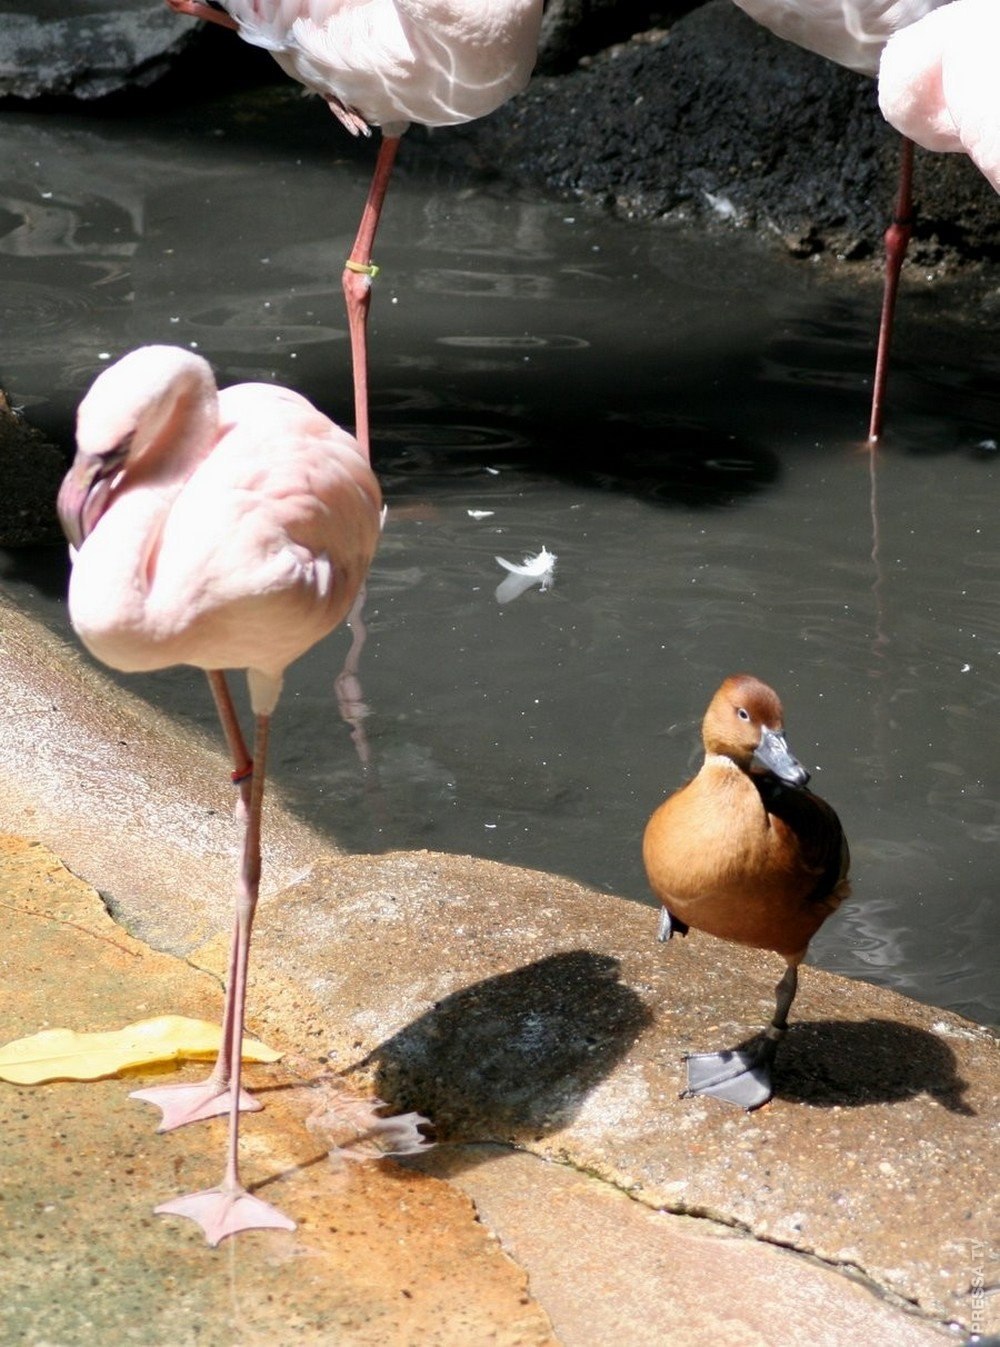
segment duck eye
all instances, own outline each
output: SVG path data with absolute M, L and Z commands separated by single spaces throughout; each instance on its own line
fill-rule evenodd
M 737 710 L 737 714 L 740 719 L 744 721 L 750 721 L 751 718 L 749 713 L 744 707 L 739 707 Z

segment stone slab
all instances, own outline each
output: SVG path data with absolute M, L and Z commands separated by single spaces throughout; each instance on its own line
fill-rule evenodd
M 525 1273 L 507 1257 L 458 1187 L 387 1161 L 332 1168 L 324 1150 L 304 1124 L 311 1090 L 280 1065 L 249 1071 L 267 1107 L 243 1118 L 244 1177 L 299 1221 L 296 1232 L 250 1232 L 211 1250 L 194 1223 L 152 1215 L 155 1202 L 214 1181 L 222 1166 L 225 1124 L 221 1119 L 159 1137 L 155 1112 L 127 1095 L 152 1077 L 150 1069 L 96 1082 L 59 1081 L 32 1087 L 0 1083 L 0 1133 L 5 1141 L 0 1203 L 4 1234 L 0 1247 L 0 1341 L 64 1347 L 140 1343 L 145 1347 L 262 1347 L 266 1344 L 332 1344 L 342 1347 L 465 1347 L 478 1342 L 513 1347 L 556 1347 L 548 1316 L 527 1293 Z M 39 845 L 0 838 L 0 889 L 4 926 L 0 1036 L 5 1041 L 53 1025 L 102 1030 L 162 1012 L 215 1017 L 219 990 L 211 978 L 132 939 L 109 918 L 98 897 Z
M 499 1235 L 507 1251 L 530 1272 L 531 1290 L 545 1306 L 562 1343 L 626 1344 L 630 1347 L 704 1347 L 704 1343 L 723 1342 L 732 1347 L 832 1347 L 855 1343 L 877 1343 L 903 1347 L 941 1347 L 953 1338 L 946 1330 L 899 1311 L 867 1286 L 773 1244 L 740 1236 L 714 1223 L 653 1210 L 581 1171 L 497 1146 L 440 1147 L 411 1165 L 450 1181 L 474 1200 L 481 1219 Z

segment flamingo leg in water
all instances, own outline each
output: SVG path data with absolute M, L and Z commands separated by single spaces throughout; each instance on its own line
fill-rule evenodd
M 370 447 L 368 401 L 367 320 L 371 301 L 371 287 L 375 272 L 371 264 L 372 250 L 384 200 L 400 141 L 400 136 L 383 136 L 358 232 L 342 276 L 342 284 L 347 310 L 354 377 L 356 437 L 366 457 L 370 462 Z
M 249 1193 L 242 1185 L 239 1174 L 238 1153 L 239 1146 L 241 1054 L 245 1009 L 247 973 L 253 921 L 258 897 L 261 865 L 260 838 L 265 762 L 270 716 L 259 713 L 256 719 L 255 750 L 256 766 L 246 827 L 233 950 L 231 958 L 232 978 L 226 1001 L 231 1000 L 230 1054 L 229 1129 L 227 1155 L 223 1177 L 219 1186 L 173 1199 L 154 1208 L 157 1214 L 181 1215 L 194 1220 L 201 1226 L 209 1243 L 214 1246 L 227 1236 L 246 1229 L 273 1228 L 293 1230 L 296 1224 L 274 1207 Z
M 896 301 L 901 268 L 907 251 L 913 223 L 912 177 L 913 161 L 913 141 L 903 137 L 901 148 L 899 183 L 893 217 L 884 237 L 885 249 L 885 273 L 883 299 L 879 328 L 868 441 L 873 447 L 881 437 L 884 412 L 884 403 Z
M 233 1051 L 235 960 L 238 943 L 238 918 L 231 941 L 219 1055 L 209 1077 L 202 1082 L 175 1084 L 134 1091 L 130 1097 L 154 1104 L 163 1111 L 158 1131 L 163 1133 L 189 1123 L 225 1114 L 230 1110 L 229 1089 Z M 224 672 L 210 671 L 207 676 L 234 765 L 233 779 L 241 794 L 240 808 L 244 825 L 248 823 L 252 792 L 252 759 L 247 749 Z M 240 1097 L 240 1111 L 257 1111 L 263 1106 L 244 1090 Z

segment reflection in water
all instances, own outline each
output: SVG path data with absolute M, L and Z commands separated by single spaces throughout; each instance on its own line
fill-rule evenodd
M 855 897 L 815 940 L 811 956 L 825 967 L 878 981 L 986 1020 L 1000 1020 L 1000 913 L 994 893 L 1000 826 L 1000 773 L 991 735 L 1000 693 L 1000 551 L 994 526 L 1000 362 L 983 330 L 949 322 L 940 293 L 912 291 L 898 340 L 887 435 L 877 456 L 861 454 L 877 290 L 840 297 L 811 272 L 732 234 L 690 241 L 665 228 L 623 227 L 564 203 L 538 203 L 420 177 L 405 149 L 382 230 L 372 340 L 374 458 L 390 509 L 363 616 L 290 672 L 274 769 L 287 801 L 345 846 L 361 849 L 439 847 L 571 874 L 597 886 L 648 902 L 638 843 L 651 808 L 692 771 L 705 695 L 738 668 L 781 686 L 796 747 L 843 820 L 852 844 Z M 367 161 L 350 161 L 323 107 L 290 98 L 263 116 L 220 103 L 118 123 L 5 113 L 5 160 L 0 169 L 0 301 L 5 323 L 4 381 L 14 400 L 68 445 L 73 406 L 98 368 L 125 349 L 150 340 L 197 345 L 227 382 L 260 378 L 297 386 L 337 420 L 351 419 L 351 380 L 339 277 L 367 180 Z M 5 584 L 60 625 L 63 558 L 23 554 L 7 557 Z M 194 671 L 178 670 L 126 684 L 216 734 L 211 705 Z M 559 559 L 559 585 L 497 605 L 497 556 L 522 559 L 544 543 Z
M 351 633 L 351 642 L 342 667 L 334 682 L 335 696 L 341 717 L 349 729 L 361 769 L 362 779 L 371 801 L 379 825 L 384 826 L 386 819 L 386 804 L 379 786 L 377 767 L 364 725 L 371 711 L 365 701 L 360 674 L 361 658 L 368 636 L 368 630 L 363 615 L 368 591 L 363 587 L 357 596 L 345 622 Z

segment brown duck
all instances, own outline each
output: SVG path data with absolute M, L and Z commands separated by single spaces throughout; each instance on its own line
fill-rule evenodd
M 659 929 L 661 941 L 692 928 L 731 941 L 773 951 L 785 959 L 788 967 L 777 986 L 775 1018 L 752 1049 L 688 1055 L 686 1094 L 710 1094 L 752 1110 L 767 1101 L 772 1095 L 771 1069 L 797 988 L 797 969 L 815 932 L 848 894 L 849 849 L 837 815 L 826 802 L 805 788 L 810 775 L 787 749 L 780 699 L 770 687 L 749 674 L 728 677 L 711 700 L 703 722 L 704 763 L 696 776 L 659 806 L 650 819 L 643 840 L 643 855 L 650 886 L 663 905 Z

